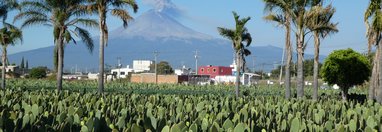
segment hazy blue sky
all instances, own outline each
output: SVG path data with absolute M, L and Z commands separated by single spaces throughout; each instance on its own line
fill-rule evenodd
M 264 12 L 263 13 L 264 5 L 262 0 L 172 0 L 137 0 L 140 8 L 137 14 L 133 14 L 134 18 L 148 10 L 153 8 L 168 7 L 173 8 L 172 12 L 181 23 L 197 31 L 216 37 L 220 37 L 216 30 L 217 26 L 233 27 L 234 23 L 231 11 L 236 11 L 242 16 L 250 16 L 252 19 L 247 26 L 254 39 L 253 45 L 256 46 L 270 45 L 277 46 L 282 48 L 284 44 L 284 30 L 272 23 L 267 22 L 263 20 Z M 363 14 L 369 0 L 333 0 L 327 2 L 333 4 L 337 11 L 334 17 L 334 21 L 339 23 L 338 27 L 340 32 L 329 37 L 322 42 L 321 53 L 325 55 L 329 54 L 334 49 L 352 48 L 358 51 L 362 52 L 366 51 L 367 43 L 365 36 L 365 26 L 363 22 Z M 41 27 L 24 28 L 24 42 L 21 46 L 17 46 L 9 49 L 9 53 L 13 53 L 33 49 L 50 46 L 53 45 L 52 33 L 52 28 L 40 26 Z M 111 30 L 121 27 L 121 22 L 114 18 L 109 17 L 108 22 L 110 31 Z M 312 43 L 306 50 L 307 53 L 313 53 Z M 93 37 L 98 35 L 98 30 L 93 28 L 92 33 Z M 11 15 L 15 14 L 14 11 Z M 293 47 L 295 44 L 293 41 Z

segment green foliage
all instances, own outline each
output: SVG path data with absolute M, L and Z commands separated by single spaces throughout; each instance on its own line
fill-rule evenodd
M 173 74 L 174 72 L 174 71 L 171 66 L 167 61 L 162 61 L 158 63 L 157 66 L 157 73 L 160 75 L 164 75 Z M 151 64 L 153 65 L 150 65 L 150 70 L 151 72 L 155 72 L 155 64 Z
M 305 60 L 304 63 L 304 77 L 313 76 L 314 59 L 308 59 L 310 60 Z M 272 78 L 278 78 L 280 74 L 280 70 L 281 66 L 278 66 L 277 68 L 271 71 L 272 75 Z M 296 70 L 297 72 L 297 64 L 295 63 L 291 63 L 291 70 L 290 68 L 291 75 L 295 75 L 297 74 Z M 323 66 L 321 65 L 323 64 L 319 63 L 319 69 Z M 320 75 L 319 73 L 319 77 L 321 77 Z M 283 69 L 285 67 L 284 65 Z
M 47 75 L 47 68 L 45 67 L 35 67 L 37 68 L 32 68 L 29 74 L 30 79 L 31 78 L 38 79 L 45 78 Z
M 367 79 L 368 81 L 371 71 L 371 67 L 369 62 L 367 58 L 364 56 L 356 52 L 351 49 L 347 49 L 345 50 L 337 50 L 330 54 L 325 60 L 324 64 L 321 69 L 321 74 L 324 80 L 325 81 L 332 85 L 334 84 L 338 84 L 342 89 L 347 89 L 352 86 L 354 85 L 358 85 L 363 84 Z
M 335 90 L 322 90 L 328 97 L 318 101 L 291 99 L 284 99 L 282 90 L 278 88 L 260 86 L 248 88 L 249 95 L 241 98 L 236 98 L 231 94 L 235 91 L 229 86 L 205 86 L 165 85 L 120 83 L 106 83 L 106 93 L 101 96 L 96 93 L 97 87 L 97 82 L 91 81 L 72 81 L 64 82 L 64 90 L 60 93 L 55 91 L 55 81 L 39 80 L 10 79 L 7 83 L 11 85 L 9 89 L 0 91 L 0 119 L 0 128 L 5 131 L 25 131 L 29 130 L 54 131 L 162 131 L 166 132 L 177 131 L 275 131 L 353 131 L 356 127 L 356 131 L 365 130 L 372 131 L 381 130 L 382 106 L 372 102 L 359 103 L 351 101 L 346 103 L 334 98 L 339 92 Z M 363 92 L 353 88 L 350 92 L 359 93 Z

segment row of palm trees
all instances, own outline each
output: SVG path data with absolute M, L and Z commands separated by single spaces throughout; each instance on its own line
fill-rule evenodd
M 274 22 L 285 28 L 286 35 L 285 40 L 286 53 L 287 57 L 285 69 L 285 85 L 286 89 L 285 96 L 287 99 L 291 97 L 290 82 L 290 66 L 292 58 L 291 37 L 291 30 L 295 35 L 296 39 L 297 61 L 297 97 L 299 98 L 304 97 L 303 72 L 303 61 L 304 51 L 307 44 L 306 39 L 306 35 L 312 35 L 314 38 L 315 53 L 314 58 L 314 74 L 313 93 L 312 97 L 314 101 L 318 99 L 318 67 L 320 40 L 333 33 L 338 33 L 337 24 L 330 21 L 335 12 L 335 8 L 330 4 L 325 6 L 324 4 L 325 0 L 263 0 L 266 4 L 265 10 L 269 14 L 264 18 L 269 21 Z M 371 55 L 371 51 L 372 45 L 375 45 L 377 50 L 374 55 L 372 75 L 370 80 L 369 95 L 369 99 L 372 100 L 376 99 L 378 103 L 382 103 L 382 46 L 380 46 L 382 38 L 382 0 L 370 0 L 369 5 L 365 12 L 365 16 L 364 20 L 367 28 L 366 36 L 368 40 L 368 54 Z M 377 90 L 380 93 L 376 93 Z
M 315 47 L 314 66 L 314 82 L 313 99 L 318 100 L 318 65 L 320 40 L 332 33 L 338 32 L 337 24 L 330 21 L 336 10 L 330 5 L 324 6 L 324 0 L 264 0 L 266 5 L 264 10 L 269 14 L 264 17 L 267 21 L 274 22 L 285 28 L 286 35 L 285 42 L 287 61 L 286 59 L 285 74 L 285 85 L 286 89 L 285 96 L 288 100 L 291 96 L 291 92 L 290 85 L 291 87 L 290 68 L 292 59 L 291 30 L 295 34 L 298 57 L 297 66 L 297 97 L 300 98 L 304 97 L 304 76 L 303 72 L 304 50 L 307 45 L 306 36 L 311 34 L 314 38 Z M 236 24 L 236 30 L 222 28 L 218 28 L 219 33 L 223 36 L 231 40 L 235 51 L 237 60 L 236 59 L 237 72 L 240 73 L 241 69 L 244 67 L 241 61 L 245 62 L 245 58 L 243 58 L 251 53 L 244 48 L 243 42 L 247 42 L 246 47 L 251 44 L 252 39 L 246 28 L 244 26 L 250 18 L 239 19 L 239 16 L 234 12 L 234 16 Z M 237 73 L 236 86 L 236 96 L 239 96 L 239 75 Z
M 24 0 L 20 2 L 13 0 L 3 0 L 0 4 L 0 17 L 3 18 L 3 30 L 1 30 L 1 39 L 7 38 L 6 41 L 1 41 L 3 48 L 3 63 L 6 58 L 6 45 L 15 44 L 15 40 L 19 39 L 22 40 L 21 30 L 5 22 L 8 14 L 11 10 L 18 9 L 19 13 L 14 17 L 14 21 L 22 21 L 21 28 L 25 28 L 31 26 L 41 25 L 51 27 L 55 43 L 54 56 L 55 68 L 57 79 L 57 90 L 62 91 L 62 78 L 64 62 L 64 51 L 66 45 L 70 42 L 77 43 L 75 39 L 76 37 L 81 39 L 91 53 L 93 50 L 94 44 L 89 32 L 84 27 L 94 28 L 98 27 L 100 31 L 100 51 L 99 57 L 100 61 L 99 68 L 99 84 L 98 92 L 101 93 L 104 91 L 104 49 L 107 44 L 108 38 L 108 30 L 106 20 L 108 13 L 119 18 L 123 21 L 123 26 L 127 27 L 128 22 L 133 19 L 127 9 L 132 9 L 134 13 L 138 11 L 138 6 L 135 0 Z M 3 68 L 3 79 L 2 88 L 5 88 L 5 81 L 4 66 Z M 98 15 L 98 21 L 89 17 L 94 15 Z M 20 32 L 14 33 L 15 29 Z M 8 40 L 12 37 L 16 37 L 11 40 Z M 4 35 L 11 34 L 8 36 Z
M 314 66 L 314 82 L 313 99 L 318 100 L 318 65 L 320 40 L 332 33 L 338 32 L 337 24 L 330 21 L 336 10 L 330 5 L 324 6 L 324 0 L 264 0 L 266 5 L 264 10 L 269 14 L 264 17 L 267 21 L 274 22 L 285 28 L 286 34 L 285 44 L 287 57 L 285 75 L 285 83 L 286 91 L 285 96 L 288 100 L 291 96 L 290 81 L 290 67 L 292 59 L 291 31 L 295 32 L 298 57 L 297 66 L 297 97 L 300 98 L 304 97 L 304 84 L 303 86 L 304 79 L 303 72 L 304 50 L 307 45 L 306 36 L 311 34 L 314 38 L 315 47 Z M 232 45 L 236 55 L 236 70 L 238 74 L 236 74 L 236 96 L 239 96 L 239 74 L 243 70 L 245 63 L 245 57 L 252 53 L 244 47 L 251 44 L 252 40 L 251 36 L 248 32 L 247 28 L 245 28 L 245 24 L 250 20 L 250 17 L 240 19 L 236 12 L 233 12 L 236 24 L 236 29 L 229 29 L 218 27 L 218 31 L 222 36 L 232 40 Z

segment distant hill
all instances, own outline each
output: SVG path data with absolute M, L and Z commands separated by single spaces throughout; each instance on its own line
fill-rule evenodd
M 195 67 L 194 51 L 198 50 L 200 58 L 199 65 L 220 65 L 229 66 L 233 60 L 233 52 L 231 44 L 228 40 L 218 39 L 202 33 L 193 30 L 183 25 L 165 13 L 151 10 L 136 18 L 127 29 L 120 28 L 110 32 L 109 43 L 105 50 L 105 62 L 107 65 L 116 66 L 117 58 L 120 57 L 124 66 L 132 64 L 132 60 L 143 59 L 154 60 L 153 51 L 159 51 L 158 61 L 162 60 L 169 61 L 175 69 L 183 65 L 193 68 Z M 80 43 L 76 45 L 72 44 L 67 45 L 65 49 L 64 65 L 64 69 L 69 70 L 76 66 L 84 70 L 96 72 L 98 65 L 98 55 L 99 41 L 96 36 L 94 40 L 95 44 L 94 50 L 92 54 L 88 52 L 84 45 Z M 282 48 L 271 46 L 256 46 L 249 48 L 255 57 L 251 56 L 247 58 L 247 63 L 248 67 L 253 68 L 253 59 L 255 62 L 255 67 L 257 70 L 262 69 L 269 71 L 274 68 L 274 63 L 280 63 L 282 55 Z M 53 46 L 42 48 L 13 54 L 9 56 L 10 62 L 20 62 L 22 57 L 29 60 L 29 67 L 42 66 L 53 67 Z M 312 58 L 312 55 L 306 55 L 306 58 Z M 253 44 L 256 45 L 256 39 Z

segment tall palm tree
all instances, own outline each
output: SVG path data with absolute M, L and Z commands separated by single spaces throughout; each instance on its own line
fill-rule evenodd
M 367 36 L 369 38 L 369 42 L 374 43 L 374 44 L 377 48 L 376 56 L 374 59 L 374 64 L 372 72 L 377 72 L 373 74 L 372 75 L 372 79 L 370 79 L 374 82 L 371 82 L 369 90 L 369 99 L 374 99 L 374 93 L 375 89 L 379 88 L 379 93 L 377 97 L 376 98 L 377 102 L 382 103 L 382 77 L 379 76 L 382 75 L 382 62 L 381 64 L 382 58 L 382 48 L 381 44 L 382 22 L 382 1 L 378 0 L 371 0 L 365 12 L 365 14 L 364 19 L 365 23 L 369 24 Z M 370 41 L 370 39 L 375 39 L 374 41 Z M 373 85 L 376 83 L 378 85 Z
M 305 41 L 305 37 L 310 33 L 314 31 L 309 29 L 308 26 L 311 18 L 313 14 L 308 12 L 312 9 L 311 8 L 320 4 L 324 1 L 321 0 L 295 0 L 294 2 L 293 9 L 291 17 L 293 25 L 296 38 L 297 61 L 297 97 L 300 98 L 304 97 L 304 71 L 303 67 L 304 57 L 304 52 L 307 45 Z
M 233 15 L 235 20 L 236 28 L 234 29 L 229 29 L 221 27 L 218 27 L 218 31 L 222 36 L 231 40 L 232 41 L 232 45 L 235 52 L 236 60 L 236 78 L 235 89 L 236 97 L 239 97 L 240 76 L 241 71 L 245 72 L 244 71 L 245 63 L 245 56 L 247 56 L 251 54 L 251 52 L 245 48 L 251 45 L 252 39 L 251 35 L 248 31 L 248 30 L 245 26 L 246 23 L 251 19 L 250 17 L 242 18 L 235 12 L 233 12 Z
M 311 11 L 308 12 L 311 13 L 311 16 L 308 23 L 308 28 L 312 31 L 314 39 L 314 46 L 315 50 L 314 57 L 314 65 L 313 72 L 314 70 L 313 77 L 313 94 L 312 99 L 317 101 L 318 97 L 318 70 L 319 60 L 319 49 L 321 41 L 320 39 L 323 39 L 332 33 L 338 32 L 337 25 L 337 24 L 331 22 L 331 19 L 335 12 L 335 9 L 330 5 L 324 8 L 320 3 L 319 5 L 312 7 Z
M 292 9 L 293 4 L 293 0 L 264 0 L 265 4 L 266 4 L 265 9 L 265 11 L 270 12 L 267 16 L 263 17 L 268 21 L 270 21 L 275 22 L 285 28 L 286 35 L 285 40 L 285 47 L 286 53 L 287 59 L 286 57 L 285 74 L 285 99 L 289 99 L 291 95 L 291 90 L 290 86 L 291 80 L 290 75 L 290 71 L 292 59 L 292 54 L 291 39 L 290 41 L 291 35 L 291 14 L 293 14 Z
M 22 31 L 14 26 L 7 23 L 3 23 L 3 25 L 4 27 L 0 29 L 0 43 L 2 47 L 2 64 L 3 62 L 2 71 L 2 88 L 5 89 L 6 85 L 6 78 L 5 76 L 7 64 L 7 48 L 8 46 L 12 46 L 16 44 L 21 41 L 22 41 Z
M 88 48 L 90 52 L 93 50 L 94 45 L 89 32 L 80 26 L 97 27 L 98 24 L 96 20 L 84 18 L 87 14 L 85 5 L 86 0 L 28 0 L 30 1 L 25 1 L 20 4 L 21 8 L 21 12 L 15 16 L 15 20 L 25 19 L 21 26 L 23 28 L 34 25 L 44 25 L 48 26 L 53 27 L 53 33 L 55 45 L 55 55 L 57 55 L 57 67 L 56 71 L 57 81 L 57 90 L 60 91 L 62 90 L 62 78 L 64 62 L 64 48 L 67 43 L 71 42 L 77 43 L 75 37 L 80 38 Z
M 89 9 L 93 12 L 98 14 L 99 16 L 100 41 L 99 54 L 99 63 L 98 90 L 99 93 L 103 93 L 104 89 L 104 47 L 107 46 L 108 38 L 108 28 L 106 23 L 107 13 L 110 12 L 110 14 L 119 18 L 123 21 L 123 25 L 126 29 L 128 25 L 128 21 L 132 20 L 133 19 L 130 15 L 128 11 L 127 12 L 126 7 L 131 7 L 136 14 L 137 10 L 138 10 L 138 6 L 135 0 L 90 0 L 91 4 L 90 3 Z

